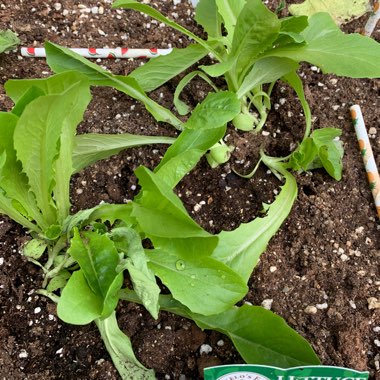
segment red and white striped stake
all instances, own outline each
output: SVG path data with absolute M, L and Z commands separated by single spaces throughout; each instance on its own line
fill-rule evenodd
M 364 122 L 363 116 L 359 105 L 353 105 L 350 109 L 351 116 L 355 130 L 358 141 L 361 154 L 365 167 L 367 174 L 368 181 L 371 189 L 377 211 L 378 216 L 380 217 L 380 178 L 379 173 L 374 157 Z
M 88 58 L 99 59 L 115 59 L 142 58 L 140 59 L 149 58 L 153 58 L 161 55 L 165 55 L 169 54 L 172 50 L 172 48 L 164 49 L 150 48 L 152 49 L 135 49 L 123 48 L 120 47 L 116 48 L 70 48 L 73 52 L 77 53 L 82 56 Z M 21 47 L 21 55 L 25 57 L 46 57 L 46 52 L 44 48 L 30 47 Z

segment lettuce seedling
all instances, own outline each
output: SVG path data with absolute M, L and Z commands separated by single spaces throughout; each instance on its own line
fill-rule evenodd
M 232 119 L 235 128 L 245 131 L 261 131 L 271 107 L 270 96 L 273 87 L 277 80 L 282 79 L 295 89 L 298 96 L 301 100 L 305 114 L 310 111 L 303 93 L 302 84 L 296 72 L 300 62 L 309 62 L 320 67 L 323 72 L 356 78 L 372 78 L 380 76 L 380 46 L 376 41 L 358 34 L 343 34 L 328 13 L 317 13 L 310 16 L 293 16 L 280 19 L 277 14 L 267 9 L 261 0 L 200 0 L 197 5 L 195 19 L 209 35 L 206 41 L 166 17 L 153 8 L 136 0 L 115 0 L 113 7 L 137 10 L 155 18 L 191 38 L 195 43 L 184 49 L 174 49 L 171 54 L 151 60 L 145 65 L 136 69 L 128 76 L 137 80 L 142 89 L 146 91 L 153 90 L 189 67 L 199 58 L 211 54 L 218 62 L 210 66 L 201 65 L 199 70 L 185 76 L 178 85 L 174 102 L 179 112 L 185 114 L 190 110 L 179 98 L 180 93 L 187 83 L 197 75 L 204 79 L 215 88 L 211 78 L 222 76 L 225 80 L 228 90 L 235 93 L 240 102 L 240 113 Z M 224 162 L 228 154 L 227 147 L 221 148 L 221 144 L 213 148 L 217 153 L 220 149 L 224 152 L 219 162 Z M 311 123 L 308 119 L 305 138 L 309 136 Z M 210 162 L 214 167 L 218 160 L 213 154 Z
M 16 101 L 16 105 L 12 113 L 1 113 L 0 144 L 0 149 L 2 157 L 1 174 L 1 197 L 0 210 L 27 228 L 47 238 L 53 240 L 60 236 L 62 223 L 68 215 L 70 207 L 69 196 L 69 183 L 72 172 L 72 155 L 76 127 L 82 119 L 85 110 L 91 98 L 87 79 L 78 73 L 69 73 L 59 78 L 60 87 L 45 93 L 37 87 L 23 93 Z
M 75 215 L 70 215 L 70 180 L 72 175 L 92 163 L 115 154 L 128 147 L 157 143 L 171 144 L 175 139 L 164 137 L 87 134 L 76 136 L 76 129 L 91 99 L 90 88 L 88 78 L 77 72 L 66 72 L 46 79 L 22 80 L 11 80 L 6 83 L 5 88 L 15 105 L 11 112 L 0 112 L 0 213 L 7 215 L 29 231 L 32 238 L 23 248 L 23 253 L 28 259 L 41 267 L 44 273 L 43 289 L 38 292 L 58 301 L 58 296 L 52 292 L 62 289 L 62 301 L 59 305 L 58 313 L 62 319 L 81 324 L 94 320 L 97 325 L 115 363 L 126 374 L 123 378 L 130 378 L 131 373 L 138 373 L 137 378 L 154 378 L 151 371 L 145 369 L 134 356 L 128 339 L 118 328 L 114 311 L 119 299 L 118 293 L 123 283 L 122 270 L 116 271 L 121 257 L 108 236 L 91 231 L 78 232 L 90 215 L 103 215 L 107 210 L 107 220 L 112 220 L 125 213 L 124 207 L 116 206 L 111 210 L 104 206 L 98 207 L 94 210 L 83 210 Z M 76 265 L 80 265 L 80 271 L 71 272 Z M 47 251 L 47 260 L 43 255 Z
M 0 150 L 1 160 L 0 173 L 1 179 L 0 188 L 1 192 L 0 211 L 41 236 L 53 240 L 60 236 L 64 222 L 69 215 L 70 206 L 69 193 L 69 185 L 72 174 L 97 160 L 108 157 L 127 147 L 153 143 L 172 143 L 175 139 L 168 138 L 125 135 L 114 135 L 102 136 L 98 134 L 86 134 L 76 137 L 76 129 L 91 98 L 88 79 L 78 72 L 67 72 L 44 79 L 22 80 L 10 80 L 5 85 L 6 92 L 16 104 L 10 113 L 0 112 Z
M 377 42 L 357 34 L 345 35 L 337 26 L 327 13 L 318 13 L 311 16 L 293 16 L 282 19 L 265 7 L 261 0 L 200 0 L 197 6 L 195 19 L 208 34 L 208 40 L 203 40 L 149 6 L 134 0 L 115 0 L 113 7 L 132 9 L 142 12 L 166 24 L 193 39 L 197 44 L 184 49 L 174 49 L 172 53 L 164 57 L 160 57 L 137 69 L 130 76 L 137 80 L 141 87 L 146 91 L 153 90 L 193 64 L 203 50 L 204 55 L 211 53 L 218 63 L 208 66 L 200 66 L 202 71 L 212 77 L 224 76 L 229 90 L 236 93 L 241 102 L 241 113 L 252 116 L 245 120 L 254 121 L 253 125 L 248 126 L 240 119 L 237 126 L 245 130 L 254 128 L 258 130 L 263 126 L 270 104 L 269 100 L 270 90 L 276 81 L 298 68 L 299 62 L 305 61 L 320 66 L 325 73 L 361 78 L 366 77 L 372 78 L 380 75 L 378 63 L 380 56 L 380 48 Z M 256 121 L 251 114 L 252 110 L 258 112 L 260 117 Z M 263 91 L 263 84 L 270 84 L 268 92 Z M 197 45 L 198 50 L 191 60 L 191 50 L 196 50 Z M 182 51 L 186 51 L 186 59 L 180 59 Z M 182 80 L 189 81 L 194 76 L 187 76 Z M 148 74 L 155 73 L 154 79 Z
M 69 279 L 58 302 L 58 316 L 68 323 L 85 324 L 95 320 L 122 378 L 154 378 L 153 372 L 144 368 L 136 360 L 129 340 L 126 336 L 107 333 L 104 326 L 118 327 L 113 310 L 119 298 L 144 305 L 153 317 L 157 318 L 159 310 L 165 310 L 190 319 L 203 329 L 214 329 L 229 336 L 246 362 L 275 365 L 284 367 L 319 363 L 318 358 L 305 340 L 288 326 L 283 319 L 260 307 L 244 305 L 238 308 L 234 305 L 246 294 L 248 277 L 271 237 L 288 213 L 297 193 L 294 177 L 275 163 L 265 162 L 284 174 L 286 182 L 280 194 L 272 205 L 268 207 L 266 216 L 240 226 L 234 231 L 211 235 L 192 220 L 173 189 L 209 148 L 215 144 L 225 132 L 225 127 L 219 127 L 206 135 L 204 130 L 186 129 L 168 150 L 160 164 L 153 172 L 142 166 L 135 171 L 142 189 L 135 200 L 125 205 L 102 205 L 74 216 L 76 225 L 80 222 L 82 232 L 78 230 L 74 233 L 69 252 L 79 265 Z M 120 274 L 127 270 L 133 288 L 121 288 Z M 156 276 L 167 288 L 171 295 L 161 295 L 156 282 Z M 150 249 L 143 248 L 144 239 L 150 240 Z M 125 349 L 118 349 L 121 343 Z

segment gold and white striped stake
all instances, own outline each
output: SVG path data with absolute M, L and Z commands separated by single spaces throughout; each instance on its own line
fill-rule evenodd
M 359 105 L 352 105 L 350 109 L 351 116 L 357 137 L 362 158 L 364 163 L 367 176 L 374 200 L 377 211 L 378 216 L 380 219 L 380 178 L 378 169 L 375 160 L 366 129 L 361 109 Z
M 368 19 L 363 31 L 363 35 L 367 36 L 371 36 L 380 18 L 380 4 L 379 0 L 375 0 L 373 6 L 371 13 Z

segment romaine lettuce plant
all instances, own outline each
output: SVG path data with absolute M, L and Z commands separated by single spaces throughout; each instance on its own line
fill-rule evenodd
M 7 93 L 15 103 L 12 112 L 0 112 L 0 213 L 7 215 L 27 229 L 32 238 L 23 248 L 24 255 L 43 269 L 44 277 L 42 294 L 47 294 L 64 287 L 71 274 L 70 268 L 77 262 L 81 262 L 79 256 L 67 249 L 74 231 L 73 243 L 76 242 L 75 228 L 80 224 L 86 212 L 80 212 L 76 215 L 70 215 L 70 199 L 69 188 L 71 175 L 99 159 L 108 157 L 128 147 L 157 143 L 171 144 L 175 139 L 164 137 L 86 134 L 77 136 L 76 129 L 91 98 L 89 83 L 87 78 L 78 72 L 68 72 L 45 79 L 8 81 L 5 86 Z M 114 336 L 123 335 L 112 320 L 114 302 L 118 300 L 118 286 L 122 281 L 121 273 L 114 285 L 115 292 L 110 295 L 106 302 L 109 306 L 103 315 L 108 317 L 107 322 L 99 321 L 99 325 L 105 340 L 109 340 Z M 100 264 L 106 274 L 109 264 L 109 259 Z M 118 341 L 121 346 L 125 345 L 121 336 Z M 93 237 L 93 245 L 100 241 Z M 102 291 L 108 285 L 102 285 Z
M 91 210 L 85 210 L 76 217 L 76 225 L 80 221 L 83 230 L 75 229 L 68 252 L 79 266 L 70 277 L 59 298 L 49 293 L 45 294 L 58 301 L 58 316 L 67 323 L 84 324 L 93 321 L 97 324 L 113 360 L 123 379 L 154 379 L 154 374 L 137 362 L 127 337 L 122 335 L 107 334 L 107 325 L 117 326 L 114 309 L 119 299 L 143 304 L 153 318 L 157 318 L 159 310 L 165 310 L 193 320 L 200 328 L 217 330 L 229 336 L 246 362 L 276 365 L 283 367 L 318 363 L 318 358 L 305 340 L 288 327 L 281 318 L 262 308 L 246 305 L 239 307 L 234 306 L 247 292 L 246 284 L 253 268 L 270 238 L 288 212 L 297 191 L 295 182 L 292 176 L 279 167 L 287 179 L 282 192 L 270 208 L 267 219 L 258 219 L 240 227 L 234 231 L 211 235 L 194 222 L 173 190 L 175 186 L 190 169 L 196 165 L 200 158 L 223 134 L 225 128 L 221 127 L 217 132 L 198 140 L 199 131 L 185 130 L 167 152 L 159 166 L 153 172 L 141 166 L 135 171 L 142 189 L 135 200 L 125 205 L 101 205 Z M 127 271 L 134 289 L 122 287 L 122 271 Z M 156 282 L 156 276 L 168 288 L 170 295 L 161 295 Z M 143 249 L 144 239 L 149 239 L 151 248 Z
M 189 113 L 189 109 L 178 97 L 185 85 L 197 75 L 204 79 L 218 91 L 211 78 L 223 76 L 229 91 L 235 94 L 240 103 L 240 113 L 233 118 L 233 125 L 238 129 L 246 131 L 252 130 L 258 132 L 264 125 L 271 106 L 270 97 L 272 89 L 277 80 L 281 79 L 293 87 L 303 106 L 306 119 L 305 138 L 309 136 L 311 128 L 310 110 L 303 93 L 301 78 L 297 74 L 298 64 L 304 61 L 319 66 L 323 72 L 356 78 L 372 78 L 380 76 L 380 46 L 376 41 L 358 34 L 344 35 L 328 13 L 318 13 L 311 16 L 293 16 L 280 19 L 276 14 L 267 9 L 261 0 L 200 0 L 197 5 L 195 19 L 207 33 L 208 39 L 204 40 L 166 17 L 153 8 L 136 0 L 116 0 L 112 7 L 132 9 L 142 12 L 164 23 L 191 38 L 195 43 L 184 49 L 174 49 L 171 54 L 153 60 L 131 73 L 129 77 L 135 78 L 143 90 L 152 91 L 179 73 L 184 71 L 202 56 L 210 53 L 218 63 L 207 66 L 203 65 L 183 78 L 179 84 L 175 96 L 175 105 L 180 114 Z M 210 163 L 214 166 L 227 160 L 232 148 L 224 145 L 222 141 L 211 150 L 216 153 L 209 156 Z M 339 161 L 334 164 L 339 166 Z
M 49 259 L 44 269 L 48 271 L 57 253 L 65 244 L 67 230 L 66 226 L 70 208 L 69 186 L 72 174 L 95 161 L 112 155 L 127 147 L 155 143 L 172 143 L 174 139 L 163 137 L 155 137 L 123 135 L 113 135 L 103 136 L 95 134 L 76 135 L 76 129 L 91 98 L 89 83 L 86 77 L 76 72 L 68 72 L 45 79 L 27 80 L 10 80 L 5 84 L 6 91 L 15 104 L 12 112 L 0 113 L 0 180 L 0 212 L 6 214 L 32 232 L 32 236 L 39 240 L 39 245 L 33 239 L 25 251 L 34 258 L 38 258 L 47 246 L 49 250 Z

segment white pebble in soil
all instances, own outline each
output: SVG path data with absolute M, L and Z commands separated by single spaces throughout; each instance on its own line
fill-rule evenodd
M 28 356 L 28 352 L 24 349 L 22 349 L 19 354 L 19 356 L 18 354 L 19 358 L 27 358 Z
M 197 205 L 194 205 L 193 209 L 196 213 L 197 212 L 202 208 L 202 205 L 199 204 L 195 204 Z
M 349 300 L 349 305 L 350 303 L 351 308 L 356 309 L 357 307 L 354 301 L 353 300 Z
M 340 257 L 341 260 L 344 261 L 344 262 L 349 260 L 350 259 L 346 254 L 342 254 Z
M 368 131 L 370 135 L 376 135 L 377 133 L 377 129 L 374 127 L 369 128 L 369 131 Z
M 273 299 L 266 299 L 262 301 L 261 305 L 264 309 L 268 310 L 272 310 L 271 309 L 273 303 Z
M 380 356 L 379 354 L 375 356 L 375 360 L 374 361 L 376 370 L 378 371 L 380 368 Z
M 206 344 L 202 344 L 200 348 L 200 355 L 204 354 L 208 354 L 212 352 L 212 347 L 210 345 Z
M 225 344 L 223 340 L 219 340 L 217 343 L 217 346 L 221 347 L 225 345 L 223 344 Z
M 369 297 L 367 300 L 368 304 L 368 308 L 369 310 L 378 309 L 380 308 L 380 302 L 377 298 L 373 297 Z
M 318 310 L 315 306 L 310 305 L 308 306 L 304 309 L 304 312 L 307 314 L 316 314 Z
M 320 310 L 324 310 L 328 308 L 328 303 L 324 302 L 326 303 L 318 304 L 316 304 L 316 308 Z

